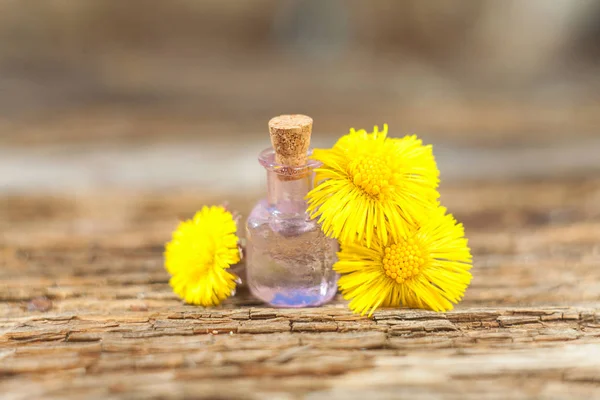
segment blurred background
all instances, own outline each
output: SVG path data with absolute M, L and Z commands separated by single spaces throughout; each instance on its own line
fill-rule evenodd
M 114 196 L 107 204 L 131 193 L 192 196 L 179 206 L 187 213 L 199 208 L 199 203 L 228 199 L 245 212 L 264 191 L 264 172 L 255 160 L 259 150 L 269 146 L 267 123 L 272 116 L 288 113 L 303 113 L 314 117 L 313 145 L 329 146 L 351 127 L 368 128 L 388 122 L 392 136 L 415 133 L 434 146 L 445 188 L 465 182 L 597 177 L 600 169 L 600 1 L 499 0 L 427 2 L 416 0 L 236 0 L 143 0 L 0 0 L 0 190 L 4 228 L 52 213 L 52 201 L 34 202 L 20 217 L 10 216 L 15 207 L 28 208 L 23 195 L 50 195 L 77 203 L 78 196 Z M 158 214 L 162 208 L 147 198 L 143 206 Z

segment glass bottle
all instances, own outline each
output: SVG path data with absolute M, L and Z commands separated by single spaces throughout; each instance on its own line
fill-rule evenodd
M 267 170 L 267 197 L 257 203 L 249 215 L 246 226 L 247 241 L 246 250 L 246 269 L 248 286 L 254 296 L 275 307 L 305 307 L 322 305 L 333 298 L 337 290 L 337 274 L 332 270 L 338 248 L 337 241 L 326 237 L 316 220 L 310 219 L 306 211 L 307 207 L 305 196 L 313 187 L 314 171 L 321 163 L 309 159 L 305 153 L 306 164 L 298 166 L 283 165 L 276 163 L 276 150 L 268 149 L 260 153 L 259 162 Z

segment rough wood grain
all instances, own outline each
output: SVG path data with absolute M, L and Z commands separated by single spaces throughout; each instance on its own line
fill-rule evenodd
M 475 257 L 474 280 L 463 303 L 450 313 L 402 309 L 378 311 L 371 319 L 350 314 L 341 298 L 322 308 L 293 310 L 265 308 L 243 291 L 220 308 L 206 309 L 182 304 L 170 291 L 167 275 L 162 266 L 162 247 L 179 216 L 187 216 L 207 199 L 201 195 L 112 192 L 91 196 L 2 196 L 0 213 L 0 391 L 2 399 L 63 398 L 173 398 L 240 399 L 271 398 L 349 399 L 424 398 L 598 398 L 600 392 L 600 180 L 570 181 L 550 180 L 537 182 L 474 184 L 444 187 L 444 201 L 465 223 Z M 248 199 L 230 199 L 241 210 L 248 208 Z

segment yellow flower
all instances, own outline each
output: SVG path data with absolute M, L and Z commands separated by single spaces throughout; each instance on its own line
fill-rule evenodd
M 350 133 L 340 138 L 330 150 L 315 149 L 312 157 L 324 164 L 316 170 L 316 180 L 318 184 L 307 196 L 309 205 L 308 210 L 313 218 L 318 218 L 326 235 L 339 239 L 341 243 L 366 239 L 366 245 L 370 248 L 374 232 L 381 243 L 387 243 L 390 233 L 393 239 L 397 239 L 395 232 L 390 226 L 397 226 L 405 222 L 412 222 L 422 214 L 436 207 L 438 196 L 439 173 L 430 145 L 424 146 L 415 135 L 397 139 L 387 138 L 387 124 L 380 133 L 376 125 L 372 133 L 351 129 Z
M 206 207 L 205 205 L 191 220 L 183 221 L 173 233 L 172 240 L 166 244 L 165 257 L 165 268 L 172 276 L 169 282 L 175 293 L 188 303 L 206 306 L 218 305 L 221 301 L 233 294 L 235 290 L 237 277 L 227 271 L 230 266 L 240 261 L 240 255 L 238 247 L 238 238 L 236 234 L 236 223 L 231 213 L 219 206 Z
M 349 307 L 356 313 L 371 315 L 379 306 L 394 307 L 405 306 L 413 308 L 423 308 L 439 311 L 449 310 L 462 299 L 465 291 L 471 280 L 470 270 L 472 259 L 462 224 L 458 224 L 451 214 L 445 215 L 445 208 L 440 207 L 415 224 L 403 224 L 396 227 L 399 233 L 398 238 L 385 245 L 375 238 L 370 249 L 363 243 L 342 243 L 342 249 L 338 254 L 339 260 L 333 268 L 342 275 L 339 281 L 339 286 L 345 299 L 350 300 Z

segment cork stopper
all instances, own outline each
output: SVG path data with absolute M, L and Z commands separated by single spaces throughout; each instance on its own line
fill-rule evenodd
M 313 121 L 310 117 L 303 115 L 282 115 L 272 118 L 269 122 L 269 128 L 271 141 L 275 154 L 275 161 L 279 164 L 292 167 L 299 167 L 307 164 L 307 152 L 309 148 Z

